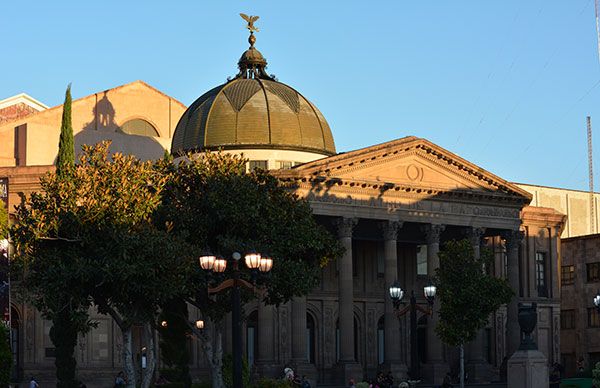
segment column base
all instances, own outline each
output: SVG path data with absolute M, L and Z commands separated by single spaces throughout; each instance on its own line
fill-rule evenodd
M 336 373 L 340 378 L 339 382 L 344 386 L 348 386 L 348 382 L 353 379 L 355 383 L 361 382 L 364 376 L 362 365 L 355 361 L 351 361 L 347 362 L 343 361 L 339 361 L 335 368 L 337 372 Z
M 258 361 L 255 366 L 256 372 L 259 378 L 265 378 L 278 379 L 282 377 L 283 373 L 283 367 L 275 362 L 265 361 Z
M 468 379 L 467 382 L 472 383 L 488 383 L 492 381 L 492 366 L 487 362 L 483 360 L 473 360 L 465 363 L 465 371 L 468 375 Z
M 439 385 L 443 383 L 443 379 L 450 370 L 449 366 L 443 362 L 437 363 L 428 363 L 421 366 L 421 380 L 429 382 L 435 385 Z
M 385 372 L 389 371 L 391 372 L 395 382 L 399 382 L 408 379 L 408 368 L 406 364 L 401 362 L 397 362 L 391 361 L 393 362 L 385 362 L 381 370 L 385 371 Z
M 316 387 L 316 383 L 318 378 L 318 373 L 315 365 L 307 362 L 303 360 L 301 361 L 295 361 L 293 360 L 289 363 L 292 368 L 295 376 L 301 379 L 305 375 L 311 386 Z

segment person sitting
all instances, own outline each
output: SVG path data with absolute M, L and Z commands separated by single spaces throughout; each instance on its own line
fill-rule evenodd
M 443 380 L 442 388 L 451 388 L 453 387 L 452 382 L 452 378 L 450 372 L 449 373 L 448 371 Z

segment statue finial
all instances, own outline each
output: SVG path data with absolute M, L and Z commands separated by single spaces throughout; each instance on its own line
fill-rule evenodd
M 254 22 L 258 20 L 260 16 L 249 16 L 243 13 L 240 13 L 240 15 L 247 23 L 247 28 L 250 32 L 250 36 L 248 40 L 250 44 L 251 47 L 253 47 L 256 40 L 254 36 L 254 31 L 259 32 L 258 28 L 254 26 Z

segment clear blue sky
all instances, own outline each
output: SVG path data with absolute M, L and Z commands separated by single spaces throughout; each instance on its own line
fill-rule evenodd
M 600 187 L 600 65 L 598 59 L 593 0 L 385 1 L 109 1 L 97 1 L 53 1 L 5 2 L 0 11 L 0 35 L 4 37 L 0 59 L 0 99 L 23 91 L 51 106 L 61 104 L 66 85 L 72 81 L 74 98 L 141 79 L 188 105 L 199 95 L 235 74 L 237 59 L 247 47 L 247 32 L 238 12 L 260 16 L 256 46 L 269 60 L 269 72 L 300 91 L 320 108 L 332 128 L 338 151 L 346 151 L 410 135 L 426 138 L 510 181 L 587 190 L 587 155 L 585 117 L 590 114 L 595 128 L 596 187 Z

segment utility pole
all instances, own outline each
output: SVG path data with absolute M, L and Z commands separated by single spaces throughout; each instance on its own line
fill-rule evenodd
M 588 154 L 589 183 L 589 191 L 590 213 L 590 230 L 591 234 L 596 234 L 596 227 L 594 200 L 593 174 L 593 167 L 592 144 L 592 136 L 591 117 L 587 115 L 587 132 Z M 597 4 L 598 0 L 596 0 Z

